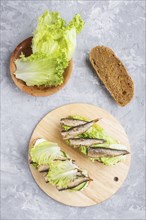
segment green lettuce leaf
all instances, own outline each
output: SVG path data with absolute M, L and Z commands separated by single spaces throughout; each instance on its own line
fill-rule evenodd
M 77 115 L 72 115 L 74 116 L 69 116 L 69 118 L 71 118 L 85 121 L 87 121 L 85 122 L 91 121 L 85 117 Z
M 48 177 L 48 181 L 52 184 L 57 186 L 58 187 L 67 187 L 69 184 L 70 183 L 76 179 L 77 171 L 77 166 L 74 164 L 73 164 L 71 160 L 67 160 L 65 161 L 55 161 L 50 164 L 50 168 L 47 177 Z
M 42 53 L 47 55 L 48 56 L 54 57 L 58 56 L 59 53 L 60 55 L 60 41 L 62 38 L 64 34 L 64 30 L 66 29 L 65 22 L 60 16 L 59 13 L 46 11 L 43 15 L 38 18 L 38 23 L 36 29 L 33 34 L 32 47 L 33 54 L 34 53 Z
M 59 13 L 46 11 L 43 15 L 38 18 L 38 23 L 36 29 L 33 34 L 32 46 L 32 50 L 33 54 L 26 58 L 24 54 L 20 56 L 20 58 L 16 60 L 16 70 L 15 74 L 16 78 L 23 80 L 27 86 L 56 86 L 61 85 L 64 81 L 64 71 L 72 57 L 76 46 L 76 37 L 83 27 L 84 23 L 79 14 L 74 17 L 67 26 L 66 23 L 60 16 Z
M 97 146 L 108 147 L 112 144 L 116 144 L 119 142 L 117 141 L 105 132 L 105 131 L 100 125 L 96 124 L 95 124 L 89 128 L 86 132 L 81 135 L 80 136 L 80 137 L 89 138 L 97 138 L 106 140 L 106 143 L 102 144 L 95 145 Z
M 49 86 L 57 86 L 62 84 L 64 80 L 64 75 L 63 77 L 64 72 L 64 68 L 66 68 L 68 64 L 68 62 L 64 56 L 63 55 L 57 58 L 58 59 L 52 58 L 47 58 L 49 57 L 42 58 L 42 56 L 41 55 L 39 59 L 39 54 L 28 57 L 28 59 L 24 58 L 16 60 L 17 69 L 15 74 L 17 78 L 22 80 L 25 81 L 27 86 L 35 86 L 33 85 L 40 86 L 44 86 L 42 85 Z
M 94 160 L 99 160 L 97 161 L 101 162 L 106 165 L 114 165 L 118 163 L 119 162 L 123 161 L 125 158 L 124 154 L 123 156 L 119 156 L 111 158 L 112 157 L 106 157 L 94 158 Z
M 61 53 L 64 52 L 66 57 L 68 61 L 71 59 L 76 46 L 76 36 L 82 29 L 84 25 L 84 23 L 79 14 L 75 15 L 75 17 L 70 21 L 68 25 L 66 25 L 66 22 L 60 17 L 59 13 L 46 11 L 43 15 L 39 17 L 37 27 L 34 33 L 33 38 L 32 47 L 33 53 L 40 53 L 47 54 L 47 56 L 56 57 Z
M 55 143 L 47 141 L 44 141 L 32 147 L 30 151 L 30 155 L 33 162 L 39 164 L 37 165 L 45 164 L 43 165 L 48 164 L 51 162 L 51 161 L 55 159 L 59 159 L 63 157 L 67 157 L 66 156 L 61 150 L 60 152 L 60 147 Z
M 85 23 L 84 22 L 79 14 L 76 14 L 72 20 L 70 21 L 68 26 L 70 30 L 71 29 L 74 28 L 75 29 L 77 34 L 79 34 L 81 31 Z

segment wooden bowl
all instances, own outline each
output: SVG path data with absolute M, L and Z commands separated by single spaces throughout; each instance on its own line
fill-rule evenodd
M 21 80 L 16 78 L 14 72 L 15 74 L 16 69 L 15 60 L 18 59 L 22 51 L 25 55 L 26 56 L 28 56 L 32 54 L 31 43 L 32 45 L 32 37 L 29 37 L 20 43 L 15 49 L 11 55 L 10 60 L 10 70 L 11 76 L 16 86 L 24 92 L 29 94 L 33 96 L 47 96 L 51 95 L 56 92 L 57 92 L 62 88 L 63 88 L 68 81 L 72 73 L 73 67 L 73 62 L 71 59 L 67 68 L 65 69 L 64 74 L 64 83 L 59 86 L 55 87 L 33 86 L 28 86 Z

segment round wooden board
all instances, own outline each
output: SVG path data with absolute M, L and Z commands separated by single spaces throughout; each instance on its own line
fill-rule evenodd
M 65 86 L 65 85 L 68 81 L 72 73 L 73 67 L 73 63 L 72 59 L 69 63 L 68 67 L 65 69 L 64 74 L 64 82 L 60 86 L 54 87 L 49 87 L 39 86 L 41 87 L 33 86 L 28 86 L 21 80 L 16 78 L 14 72 L 15 74 L 16 69 L 15 60 L 19 58 L 20 54 L 23 52 L 26 56 L 30 56 L 32 53 L 31 45 L 32 43 L 32 37 L 29 37 L 20 43 L 15 49 L 11 55 L 10 60 L 10 70 L 11 76 L 15 84 L 18 88 L 24 92 L 29 94 L 33 96 L 48 96 L 53 94 L 57 92 Z
M 67 154 L 69 154 L 71 158 L 75 160 L 77 165 L 84 169 L 88 170 L 89 176 L 94 180 L 82 191 L 76 192 L 62 191 L 58 191 L 55 187 L 50 184 L 45 182 L 41 174 L 30 164 L 29 164 L 31 172 L 35 180 L 42 190 L 51 197 L 56 200 L 67 205 L 80 207 L 89 206 L 93 205 L 98 204 L 109 198 L 120 188 L 124 181 L 127 175 L 130 166 L 131 156 L 130 154 L 126 156 L 126 160 L 117 164 L 113 166 L 106 166 L 98 162 L 92 162 L 88 159 L 85 156 L 66 144 L 62 139 L 60 132 L 60 119 L 66 117 L 70 115 L 81 115 L 90 119 L 94 119 L 100 117 L 102 118 L 98 123 L 113 137 L 120 141 L 120 143 L 126 145 L 130 152 L 130 147 L 129 143 L 128 138 L 123 128 L 119 122 L 110 114 L 104 110 L 95 106 L 88 104 L 80 104 L 71 104 L 60 107 L 50 112 L 39 122 L 34 131 L 30 140 L 29 149 L 33 140 L 39 138 L 45 138 L 53 142 L 57 142 L 63 151 L 64 150 Z M 115 177 L 119 179 L 115 182 Z

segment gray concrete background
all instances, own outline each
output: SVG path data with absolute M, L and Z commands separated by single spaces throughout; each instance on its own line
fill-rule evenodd
M 145 179 L 144 168 L 145 170 L 145 150 L 144 123 L 145 117 L 144 113 L 145 101 L 145 72 L 144 59 L 145 53 L 144 30 L 145 16 L 145 1 L 48 1 L 1 1 L 1 28 L 2 32 L 1 47 L 2 58 L 1 101 L 2 105 L 1 110 L 2 115 L 1 120 L 1 205 L 1 218 L 4 219 L 144 219 L 144 209 L 145 193 L 144 189 Z M 32 131 L 41 118 L 50 111 L 62 105 L 76 102 L 85 102 L 93 104 L 105 109 L 115 116 L 121 123 L 124 127 L 130 139 L 132 152 L 132 163 L 128 177 L 120 190 L 110 199 L 99 205 L 85 208 L 77 208 L 65 206 L 55 201 L 44 194 L 36 184 L 32 178 L 27 163 L 27 146 Z M 74 69 L 72 77 L 66 86 L 59 92 L 49 97 L 32 97 L 20 91 L 12 82 L 9 71 L 9 57 L 16 45 L 31 34 L 36 25 L 37 17 L 47 9 L 59 11 L 64 18 L 68 21 L 72 18 L 75 13 L 80 13 L 86 24 L 82 33 L 78 36 L 77 43 L 78 43 L 74 57 Z M 123 108 L 117 106 L 93 72 L 88 61 L 88 56 L 90 49 L 97 45 L 105 45 L 111 47 L 124 63 L 133 79 L 135 84 L 135 94 L 134 98 L 130 104 Z

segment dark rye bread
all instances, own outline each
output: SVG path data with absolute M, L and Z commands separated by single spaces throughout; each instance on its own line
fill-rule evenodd
M 92 65 L 100 79 L 104 84 L 107 89 L 110 93 L 111 95 L 119 105 L 124 106 L 129 103 L 132 98 L 134 94 L 134 85 L 132 80 L 123 64 L 118 58 L 115 54 L 110 48 L 103 46 L 97 46 L 91 50 L 89 58 Z

